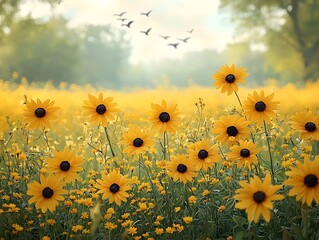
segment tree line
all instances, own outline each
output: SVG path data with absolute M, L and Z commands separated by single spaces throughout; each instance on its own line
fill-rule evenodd
M 289 1 L 263 1 L 232 1 L 222 0 L 221 8 L 233 11 L 234 15 L 239 17 L 240 29 L 250 29 L 248 39 L 238 43 L 229 45 L 222 53 L 212 49 L 206 49 L 187 53 L 182 59 L 166 59 L 149 64 L 142 63 L 131 65 L 129 59 L 132 47 L 126 36 L 125 31 L 115 28 L 110 25 L 99 26 L 95 25 L 82 26 L 75 29 L 69 28 L 67 20 L 60 16 L 52 16 L 48 19 L 34 19 L 29 15 L 23 18 L 17 16 L 21 2 L 17 0 L 0 0 L 0 79 L 10 79 L 13 72 L 18 72 L 20 76 L 24 76 L 31 82 L 43 83 L 49 81 L 56 85 L 61 82 L 82 84 L 89 83 L 95 86 L 117 89 L 130 88 L 134 86 L 154 87 L 165 83 L 182 87 L 194 84 L 208 86 L 212 84 L 211 75 L 223 65 L 233 63 L 247 68 L 249 73 L 248 83 L 255 86 L 262 84 L 268 79 L 276 78 L 281 85 L 290 82 L 302 84 L 306 81 L 315 80 L 319 77 L 319 69 L 316 64 L 319 60 L 318 47 L 318 34 L 310 34 L 311 30 L 318 26 L 318 22 L 305 25 L 300 23 L 309 23 L 318 16 L 318 11 L 308 7 L 318 1 L 312 0 L 306 0 L 301 2 Z M 256 51 L 251 48 L 251 43 L 263 43 L 268 51 Z M 280 20 L 274 18 L 273 25 L 269 25 L 270 11 L 283 21 L 280 26 L 275 24 Z M 44 0 L 53 6 L 61 0 Z M 261 34 L 257 31 L 261 29 L 268 29 Z M 293 20 L 291 15 L 297 14 L 297 19 Z M 299 31 L 295 26 L 299 20 Z M 307 9 L 311 12 L 310 17 L 306 13 Z

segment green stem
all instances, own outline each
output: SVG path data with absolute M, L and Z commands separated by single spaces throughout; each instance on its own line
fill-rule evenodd
M 107 131 L 107 127 L 104 127 L 105 132 L 108 143 L 109 144 L 112 156 L 115 157 L 114 151 L 113 151 L 111 142 Z
M 242 104 L 240 99 L 236 91 L 235 94 L 241 107 L 242 107 Z
M 318 141 L 314 140 L 312 152 L 313 153 L 312 156 L 312 160 L 314 160 L 316 156 L 317 152 L 317 147 Z
M 274 175 L 273 160 L 271 150 L 269 138 L 269 133 L 268 135 L 266 123 L 263 119 L 263 121 L 264 129 L 266 137 L 267 144 L 268 148 L 268 150 L 270 161 L 270 165 L 272 178 L 274 181 Z

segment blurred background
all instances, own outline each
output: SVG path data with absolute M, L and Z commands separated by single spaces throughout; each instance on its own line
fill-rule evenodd
M 257 0 L 253 1 L 243 0 L 160 0 L 0 0 L 0 80 L 35 83 L 39 86 L 48 82 L 57 87 L 67 86 L 71 84 L 89 84 L 93 86 L 121 90 L 135 87 L 152 88 L 164 85 L 182 87 L 197 85 L 212 86 L 211 75 L 225 64 L 234 64 L 247 68 L 250 75 L 247 80 L 249 87 L 261 86 L 274 81 L 279 85 L 284 85 L 290 82 L 300 87 L 310 81 L 316 81 L 319 77 L 319 0 Z

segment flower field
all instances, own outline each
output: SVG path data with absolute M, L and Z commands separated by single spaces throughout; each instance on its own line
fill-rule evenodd
M 290 84 L 283 87 L 276 86 L 275 81 L 263 87 L 251 88 L 245 84 L 246 69 L 226 65 L 212 75 L 212 87 L 203 87 L 143 89 L 116 91 L 76 85 L 54 87 L 49 84 L 41 88 L 22 79 L 19 84 L 12 81 L 0 81 L 0 239 L 199 239 L 318 239 L 319 197 L 319 100 L 318 95 L 319 83 L 312 83 L 300 88 Z

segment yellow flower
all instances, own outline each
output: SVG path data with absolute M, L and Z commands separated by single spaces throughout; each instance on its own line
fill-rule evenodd
M 118 171 L 114 170 L 113 171 L 109 173 L 110 174 L 106 176 L 104 173 L 102 176 L 102 180 L 100 179 L 97 180 L 98 184 L 96 187 L 101 190 L 97 192 L 104 195 L 102 195 L 102 199 L 106 199 L 108 198 L 110 203 L 116 202 L 115 203 L 119 206 L 120 206 L 122 202 L 126 202 L 129 196 L 130 195 L 126 192 L 131 189 L 130 182 L 130 181 L 127 177 L 127 175 L 123 176 L 122 176 Z
M 18 224 L 12 224 L 12 226 L 14 229 L 14 230 L 18 232 L 23 231 L 24 228 L 20 225 Z
M 167 227 L 165 230 L 165 232 L 169 234 L 173 234 L 175 230 L 175 229 L 171 227 Z
M 128 229 L 128 233 L 131 235 L 135 235 L 137 232 L 137 228 L 135 227 L 131 227 Z
M 195 196 L 190 196 L 188 199 L 189 203 L 194 204 L 195 204 L 197 200 Z
M 216 82 L 215 81 L 214 85 L 217 89 L 221 88 L 221 93 L 227 92 L 228 95 L 231 95 L 234 91 L 236 92 L 238 91 L 238 87 L 237 83 L 245 83 L 245 79 L 249 74 L 247 73 L 245 68 L 238 67 L 237 70 L 234 64 L 231 65 L 233 66 L 230 66 L 226 65 L 220 68 L 219 72 L 213 74 L 213 78 Z
M 239 141 L 248 137 L 250 133 L 250 130 L 248 126 L 249 122 L 245 121 L 245 119 L 239 116 L 229 115 L 231 116 L 223 116 L 218 120 L 215 122 L 214 127 L 212 131 L 213 133 L 217 133 L 218 135 L 215 140 L 221 141 L 222 144 L 228 142 L 228 145 L 232 145 L 238 141 Z
M 76 226 L 72 226 L 72 231 L 75 232 L 82 231 L 84 227 L 81 225 L 74 225 Z
M 177 212 L 179 212 L 181 209 L 181 207 L 175 207 L 174 211 Z
M 319 115 L 315 115 L 310 112 L 297 112 L 292 119 L 291 124 L 293 128 L 299 132 L 300 132 L 300 138 L 307 140 L 307 139 L 314 140 L 319 140 Z
M 187 224 L 191 223 L 193 220 L 193 218 L 189 216 L 185 217 L 183 217 L 183 221 Z
M 116 112 L 119 112 L 120 110 L 116 108 L 117 104 L 113 102 L 113 97 L 111 97 L 103 98 L 103 93 L 100 93 L 98 97 L 98 98 L 92 95 L 88 94 L 88 96 L 89 100 L 85 100 L 84 103 L 85 104 L 83 107 L 85 111 L 84 114 L 85 115 L 90 117 L 90 122 L 95 125 L 99 125 L 106 126 L 108 125 L 108 121 L 110 121 L 114 120 L 114 116 L 112 115 Z
M 117 225 L 111 222 L 106 222 L 104 226 L 106 229 L 112 230 L 117 228 Z
M 64 190 L 63 188 L 65 184 L 59 181 L 53 175 L 49 175 L 46 179 L 44 175 L 40 175 L 40 183 L 38 182 L 29 183 L 28 186 L 27 194 L 31 196 L 33 196 L 28 200 L 29 204 L 36 203 L 36 208 L 41 210 L 43 213 L 47 211 L 48 210 L 52 212 L 54 211 L 58 203 L 58 201 L 61 201 L 65 199 L 62 195 L 67 193 L 67 190 Z
M 202 140 L 202 141 L 195 143 L 190 146 L 188 151 L 189 153 L 189 157 L 196 165 L 196 171 L 203 170 L 205 171 L 212 167 L 214 163 L 216 163 L 220 161 L 220 157 L 215 146 L 212 146 L 212 144 L 210 144 L 209 140 Z
M 159 235 L 163 234 L 164 233 L 164 229 L 162 228 L 156 228 L 155 231 L 156 234 Z
M 64 148 L 64 150 L 60 152 L 56 151 L 54 152 L 55 157 L 46 160 L 48 164 L 47 166 L 48 168 L 48 172 L 50 173 L 54 173 L 56 177 L 60 180 L 64 179 L 63 180 L 68 183 L 76 179 L 80 179 L 79 175 L 76 173 L 83 169 L 81 165 L 83 164 L 83 161 L 81 157 L 75 155 L 75 150 L 72 150 L 70 153 L 67 148 Z
M 234 145 L 230 148 L 231 152 L 228 152 L 226 155 L 227 159 L 235 161 L 238 160 L 237 164 L 239 167 L 245 165 L 245 163 L 249 164 L 253 163 L 257 164 L 257 156 L 256 156 L 261 150 L 261 148 L 257 148 L 255 144 L 253 142 L 247 141 L 239 141 L 239 145 Z
M 270 174 L 267 174 L 263 183 L 258 176 L 254 176 L 254 178 L 250 178 L 250 184 L 245 181 L 240 181 L 239 184 L 243 187 L 235 191 L 238 193 L 233 197 L 240 202 L 235 203 L 235 207 L 240 209 L 244 209 L 248 215 L 248 220 L 257 223 L 261 215 L 262 215 L 266 222 L 270 222 L 270 213 L 269 209 L 273 209 L 273 205 L 272 201 L 277 200 L 281 200 L 285 197 L 281 194 L 275 194 L 276 191 L 283 187 L 280 185 L 271 185 L 271 178 Z
M 274 93 L 271 94 L 267 96 L 266 97 L 264 91 L 262 90 L 259 95 L 255 90 L 253 94 L 249 94 L 247 99 L 244 103 L 243 107 L 244 111 L 244 115 L 248 117 L 248 119 L 252 121 L 256 121 L 258 124 L 262 124 L 263 121 L 267 122 L 265 123 L 270 123 L 270 118 L 275 116 L 276 115 L 274 111 L 279 109 L 279 102 L 277 101 L 273 101 L 274 95 Z
M 185 155 L 179 155 L 177 156 L 172 156 L 171 159 L 172 159 L 168 164 L 166 168 L 167 168 L 168 172 L 167 174 L 172 177 L 173 177 L 174 182 L 175 181 L 181 180 L 185 185 L 187 181 L 192 181 L 195 176 L 196 176 L 195 167 L 194 163 L 193 163 L 188 159 L 187 159 Z
M 304 158 L 304 164 L 299 161 L 296 162 L 297 167 L 292 167 L 286 174 L 289 178 L 283 183 L 287 185 L 292 186 L 292 188 L 289 192 L 289 196 L 295 196 L 296 194 L 296 199 L 302 201 L 302 203 L 307 203 L 308 206 L 310 206 L 314 199 L 318 205 L 319 203 L 319 186 L 318 182 L 319 176 L 319 155 L 313 161 L 309 161 L 309 157 Z
M 136 127 L 131 129 L 128 133 L 124 134 L 123 141 L 122 139 L 121 144 L 127 145 L 122 152 L 127 153 L 130 155 L 138 155 L 147 152 L 152 146 L 153 148 L 154 143 L 153 139 L 151 137 L 152 134 L 150 132 L 146 132 L 143 130 L 139 128 Z
M 150 121 L 152 122 L 152 128 L 159 131 L 160 133 L 164 133 L 166 131 L 170 133 L 172 133 L 176 132 L 178 127 L 179 127 L 180 121 L 180 114 L 178 111 L 176 103 L 170 106 L 167 106 L 167 104 L 163 99 L 161 105 L 157 104 L 151 104 L 152 109 L 153 111 L 149 113 L 150 117 Z
M 55 113 L 59 108 L 53 106 L 55 102 L 48 99 L 43 102 L 37 98 L 37 102 L 31 99 L 31 101 L 27 101 L 26 104 L 26 108 L 24 114 L 25 120 L 29 127 L 32 128 L 40 128 L 44 129 L 45 128 L 50 127 L 50 121 L 58 118 L 55 114 Z

